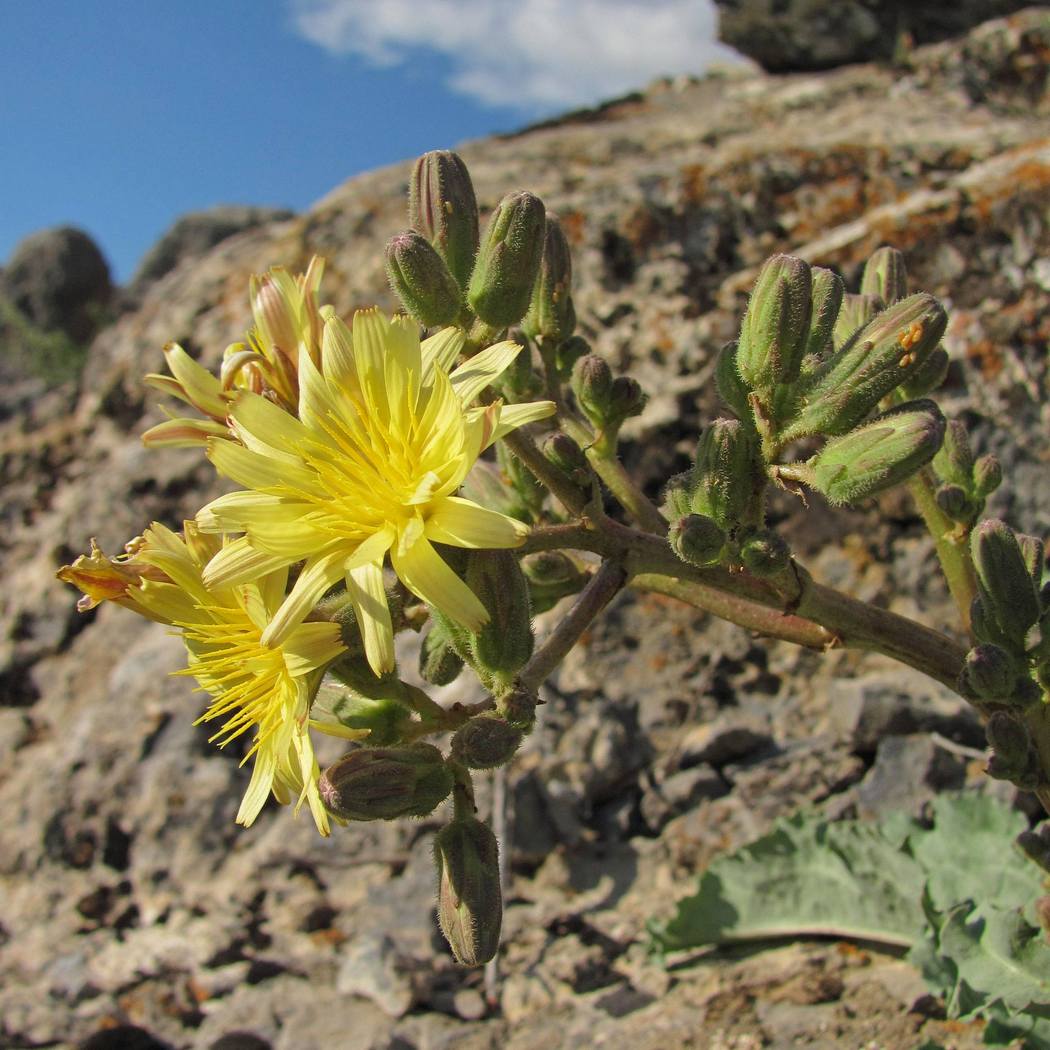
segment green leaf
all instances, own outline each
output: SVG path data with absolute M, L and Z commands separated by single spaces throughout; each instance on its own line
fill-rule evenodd
M 896 848 L 875 826 L 853 822 L 830 823 L 812 815 L 796 815 L 762 838 L 734 854 L 715 859 L 703 875 L 696 894 L 681 902 L 674 917 L 666 924 L 651 927 L 656 948 L 669 951 L 737 941 L 820 934 L 909 945 L 919 936 L 925 920 L 920 905 L 924 873 L 916 862 Z
M 1042 894 L 1040 870 L 1012 844 L 1017 835 L 1029 826 L 1025 816 L 990 796 L 970 794 L 939 795 L 933 802 L 934 828 L 909 835 L 911 853 L 928 874 L 928 893 L 933 907 L 943 912 L 964 901 L 993 901 L 1002 908 L 1022 908 Z

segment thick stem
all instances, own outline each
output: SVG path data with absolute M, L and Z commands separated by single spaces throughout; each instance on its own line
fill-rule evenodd
M 518 675 L 518 685 L 530 691 L 535 691 L 565 657 L 593 621 L 627 581 L 627 574 L 621 565 L 613 561 L 604 561 L 581 592 L 573 606 Z
M 580 489 L 546 459 L 530 436 L 519 429 L 505 435 L 502 439 L 513 454 L 517 456 L 536 477 L 543 484 L 549 489 L 572 515 L 582 515 L 587 505 L 587 499 Z
M 968 541 L 968 530 L 962 530 L 958 524 L 942 512 L 934 497 L 934 485 L 929 471 L 924 469 L 908 481 L 908 488 L 934 542 L 936 551 L 952 597 L 958 609 L 964 630 L 969 634 L 971 630 L 970 615 L 971 605 L 976 593 L 976 581 Z

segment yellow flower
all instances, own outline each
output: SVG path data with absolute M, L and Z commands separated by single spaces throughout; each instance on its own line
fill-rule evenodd
M 73 568 L 61 577 L 85 589 L 93 605 L 103 599 L 114 600 L 150 618 L 180 628 L 188 653 L 188 667 L 179 674 L 192 675 L 213 700 L 198 722 L 222 721 L 213 738 L 221 747 L 253 727 L 256 736 L 243 762 L 254 757 L 253 774 L 236 818 L 241 825 L 251 826 L 271 791 L 280 803 L 308 804 L 320 833 L 329 834 L 329 818 L 318 793 L 319 770 L 309 736 L 311 703 L 327 665 L 345 651 L 334 623 L 301 623 L 288 632 L 280 643 L 266 644 L 261 637 L 285 595 L 288 571 L 283 568 L 235 586 L 205 586 L 201 569 L 221 548 L 221 539 L 201 534 L 193 522 L 186 522 L 183 538 L 155 522 L 134 545 L 134 570 L 127 569 L 128 561 L 112 563 L 94 548 L 90 570 Z M 368 734 L 351 730 L 337 730 L 338 735 L 354 738 Z
M 267 644 L 280 644 L 331 586 L 343 578 L 359 621 L 370 666 L 379 675 L 394 667 L 393 633 L 383 582 L 383 564 L 388 551 L 394 571 L 412 592 L 470 630 L 478 630 L 489 617 L 483 605 L 433 548 L 433 542 L 469 548 L 507 548 L 521 545 L 528 530 L 520 522 L 455 495 L 480 452 L 497 438 L 524 423 L 553 414 L 552 402 L 505 406 L 470 407 L 477 395 L 511 363 L 521 348 L 514 342 L 498 343 L 453 369 L 465 337 L 449 328 L 420 344 L 416 323 L 370 310 L 355 313 L 352 331 L 332 313 L 327 316 L 322 339 L 320 369 L 305 354 L 299 358 L 300 393 L 297 420 L 262 397 L 244 392 L 230 411 L 230 424 L 240 443 L 210 440 L 207 453 L 218 471 L 246 488 L 215 500 L 197 515 L 201 530 L 246 534 L 225 547 L 207 567 L 203 578 L 211 586 L 241 583 L 305 559 L 303 570 L 262 637 Z

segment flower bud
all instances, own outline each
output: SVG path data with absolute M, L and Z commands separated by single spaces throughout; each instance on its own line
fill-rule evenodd
M 500 717 L 513 726 L 526 732 L 530 731 L 535 721 L 535 712 L 539 701 L 535 693 L 522 688 L 515 688 L 499 696 L 496 702 L 496 710 Z
M 541 200 L 529 193 L 520 190 L 503 198 L 492 215 L 471 276 L 467 297 L 470 305 L 481 321 L 498 329 L 506 328 L 520 321 L 527 311 L 539 268 L 545 233 L 545 209 Z
M 450 744 L 452 757 L 470 769 L 490 769 L 503 765 L 511 759 L 522 741 L 523 735 L 521 729 L 511 725 L 502 718 L 482 714 L 473 718 L 459 729 L 453 736 Z
M 570 338 L 576 325 L 576 315 L 571 293 L 572 266 L 570 249 L 560 222 L 553 213 L 548 213 L 539 270 L 528 311 L 521 325 L 529 336 L 556 343 Z
M 752 388 L 767 390 L 781 383 L 790 383 L 797 378 L 809 337 L 812 305 L 812 285 L 810 268 L 803 260 L 787 255 L 776 255 L 766 261 L 759 274 L 742 324 L 736 357 L 736 363 L 743 381 Z
M 976 495 L 981 498 L 985 498 L 998 488 L 1003 478 L 1001 463 L 994 454 L 986 454 L 975 461 L 973 472 L 973 482 Z
M 456 679 L 463 669 L 464 662 L 453 646 L 449 637 L 437 622 L 433 622 L 430 629 L 422 640 L 419 657 L 419 672 L 424 681 L 437 686 L 447 685 Z
M 505 681 L 524 665 L 532 654 L 534 644 L 528 586 L 515 555 L 510 550 L 482 549 L 469 551 L 466 582 L 488 611 L 490 618 L 480 631 L 471 635 L 471 654 L 479 670 Z
M 968 491 L 971 484 L 974 463 L 967 428 L 961 420 L 954 419 L 947 422 L 942 447 L 934 458 L 932 466 L 938 478 L 962 487 Z
M 473 269 L 479 241 L 478 211 L 474 190 L 465 163 L 452 151 L 430 151 L 416 161 L 410 181 L 409 204 L 409 224 L 425 237 L 442 258 L 462 291 L 466 289 Z
M 900 389 L 905 398 L 911 399 L 923 397 L 940 387 L 947 377 L 950 361 L 947 352 L 941 345 L 932 350 L 927 358 L 916 366 L 909 376 L 901 383 Z
M 587 583 L 588 575 L 580 571 L 572 560 L 561 551 L 539 551 L 526 556 L 521 560 L 521 567 L 529 584 L 531 608 L 534 614 L 545 612 L 566 596 L 576 593 Z
M 969 522 L 973 517 L 974 508 L 965 491 L 961 486 L 954 484 L 942 484 L 936 488 L 934 495 L 937 505 L 945 515 L 955 521 L 964 522 Z
M 591 353 L 591 347 L 587 340 L 578 335 L 573 335 L 557 346 L 554 355 L 554 364 L 560 378 L 566 379 L 570 376 L 577 361 L 582 357 Z
M 320 796 L 328 810 L 341 819 L 362 821 L 395 819 L 399 817 L 428 815 L 451 793 L 455 777 L 438 749 L 425 742 L 399 747 L 356 747 L 322 773 L 319 783 Z
M 908 296 L 908 282 L 904 256 L 900 251 L 885 245 L 874 252 L 866 264 L 861 281 L 860 293 L 879 296 L 885 304 L 890 305 Z
M 610 390 L 607 426 L 619 426 L 625 419 L 639 414 L 643 411 L 647 399 L 639 383 L 630 376 L 619 376 L 614 379 Z
M 959 679 L 960 688 L 969 698 L 990 701 L 1005 701 L 1013 694 L 1018 675 L 1017 666 L 1009 654 L 999 646 L 991 644 L 980 644 L 967 653 Z
M 710 517 L 726 533 L 732 532 L 747 518 L 756 490 L 756 480 L 763 472 L 753 435 L 739 420 L 717 419 L 700 435 L 690 489 L 690 508 L 693 513 Z
M 998 710 L 990 716 L 985 727 L 988 743 L 995 753 L 997 759 L 1003 767 L 1022 771 L 1028 766 L 1031 747 L 1031 737 L 1025 724 L 1013 714 Z
M 805 351 L 807 355 L 823 355 L 830 346 L 834 329 L 842 304 L 844 293 L 844 286 L 841 279 L 832 271 L 822 267 L 813 267 L 811 271 L 812 293 L 812 306 L 809 331 Z
M 672 522 L 668 535 L 670 546 L 677 556 L 688 563 L 700 566 L 712 565 L 720 561 L 725 548 L 726 535 L 714 520 L 706 515 L 689 514 Z
M 1034 536 L 1023 534 L 1017 534 L 1017 538 L 1024 562 L 1032 578 L 1034 586 L 1038 589 L 1042 581 L 1044 554 L 1044 546 L 1043 541 Z
M 333 716 L 344 726 L 351 729 L 369 731 L 368 746 L 386 746 L 399 743 L 405 728 L 410 721 L 412 712 L 406 705 L 391 697 L 376 700 L 348 692 L 331 704 L 330 709 Z
M 997 519 L 989 519 L 979 524 L 971 533 L 971 549 L 978 586 L 978 596 L 986 618 L 982 625 L 992 636 L 981 639 L 1005 645 L 1010 650 L 1023 651 L 1027 632 L 1039 619 L 1040 611 L 1038 594 L 1016 534 L 1009 526 Z
M 588 354 L 577 361 L 573 371 L 571 384 L 580 409 L 595 426 L 602 426 L 609 413 L 609 404 L 613 383 L 613 376 L 609 366 L 600 356 Z
M 862 329 L 821 368 L 806 392 L 806 406 L 783 437 L 787 440 L 813 433 L 841 435 L 851 430 L 876 407 L 880 399 L 901 384 L 935 347 L 943 334 L 947 320 L 943 307 L 931 296 L 920 293 L 889 307 Z
M 848 342 L 856 332 L 876 317 L 885 307 L 883 300 L 877 295 L 844 293 L 842 303 L 833 329 L 832 340 L 835 347 L 841 347 Z
M 897 407 L 840 437 L 831 439 L 808 464 L 812 471 L 811 484 L 833 504 L 851 503 L 867 498 L 903 482 L 933 458 L 943 440 L 945 419 L 933 401 L 916 401 Z
M 777 533 L 767 529 L 759 529 L 750 534 L 740 543 L 740 559 L 745 568 L 756 576 L 763 577 L 773 576 L 787 568 L 790 563 L 791 555 L 788 545 Z
M 733 342 L 725 344 L 720 352 L 716 364 L 715 380 L 719 394 L 728 407 L 739 419 L 747 421 L 753 418 L 749 397 L 751 389 L 741 377 L 736 361 L 737 344 Z
M 581 448 L 571 437 L 559 431 L 548 436 L 543 442 L 542 451 L 547 460 L 576 485 L 588 492 L 594 477 L 593 471 Z
M 1014 840 L 1026 856 L 1042 868 L 1044 872 L 1050 873 L 1050 829 L 1045 822 L 1038 829 L 1022 831 Z M 1041 924 L 1046 928 L 1045 921 L 1040 915 Z M 1038 900 L 1043 901 L 1048 899 L 1044 897 Z
M 502 920 L 502 896 L 500 882 L 497 841 L 491 830 L 483 823 L 474 819 L 456 819 L 435 835 L 434 852 L 438 875 L 438 916 L 440 927 L 457 961 L 466 966 L 482 965 L 494 957 L 498 950 Z
M 394 237 L 386 247 L 386 271 L 391 286 L 410 315 L 424 327 L 446 326 L 457 317 L 461 304 L 461 294 L 457 283 L 439 254 L 422 235 L 414 231 L 406 231 Z

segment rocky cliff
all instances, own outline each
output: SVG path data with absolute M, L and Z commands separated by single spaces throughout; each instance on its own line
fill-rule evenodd
M 409 161 L 345 182 L 303 215 L 261 223 L 166 273 L 92 343 L 81 383 L 46 390 L 30 381 L 5 390 L 0 425 L 3 584 L 0 615 L 0 1046 L 259 1048 L 630 1047 L 853 1045 L 916 1046 L 947 1031 L 914 973 L 896 960 L 821 944 L 787 947 L 712 967 L 663 970 L 645 957 L 644 922 L 691 888 L 690 876 L 714 851 L 743 842 L 804 802 L 864 815 L 903 805 L 917 811 L 936 789 L 979 780 L 981 727 L 949 692 L 882 661 L 841 653 L 825 658 L 764 642 L 665 600 L 623 598 L 550 684 L 542 724 L 510 775 L 515 827 L 499 1012 L 487 1011 L 477 973 L 454 969 L 435 928 L 428 822 L 352 827 L 322 841 L 309 821 L 269 809 L 248 832 L 232 823 L 247 773 L 192 725 L 200 700 L 179 677 L 180 642 L 113 607 L 83 617 L 53 572 L 95 536 L 111 551 L 155 518 L 173 524 L 199 507 L 213 482 L 193 451 L 144 452 L 136 437 L 159 416 L 140 380 L 172 338 L 211 362 L 247 327 L 247 277 L 276 263 L 300 269 L 314 252 L 327 257 L 326 296 L 341 311 L 373 303 L 394 307 L 382 273 L 382 244 L 403 227 Z M 780 76 L 738 71 L 651 85 L 644 93 L 517 134 L 462 145 L 484 210 L 512 187 L 530 188 L 559 214 L 574 243 L 580 328 L 604 357 L 639 378 L 651 401 L 630 432 L 624 456 L 653 492 L 684 463 L 698 426 L 718 412 L 712 377 L 715 351 L 733 335 L 755 269 L 770 252 L 788 250 L 855 280 L 864 258 L 883 242 L 905 250 L 913 282 L 949 304 L 951 369 L 942 404 L 972 422 L 979 450 L 1000 452 L 1009 478 L 996 509 L 1029 531 L 1046 532 L 1050 519 L 1050 137 L 1050 14 L 1034 8 L 884 64 Z M 785 531 L 819 579 L 943 627 L 951 618 L 930 547 L 905 499 L 889 495 L 876 510 L 808 517 L 802 529 L 784 504 Z M 978 1046 L 981 1033 L 956 1027 L 953 1046 Z

